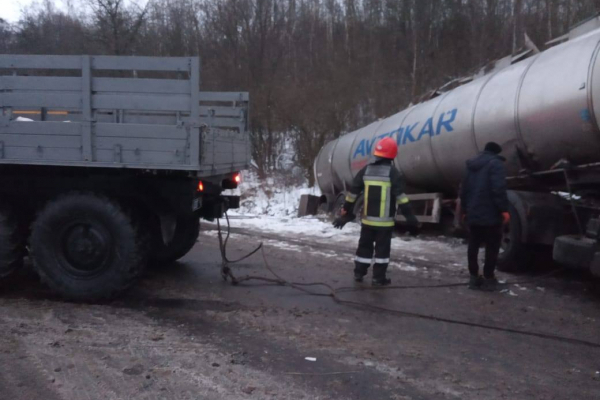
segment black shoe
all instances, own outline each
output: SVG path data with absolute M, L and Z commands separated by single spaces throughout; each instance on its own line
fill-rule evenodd
M 494 291 L 497 289 L 498 281 L 494 275 L 493 277 L 489 278 L 485 277 L 483 278 L 483 282 L 481 286 L 481 289 L 485 291 Z
M 364 275 L 358 274 L 355 273 L 354 277 L 354 281 L 357 282 L 363 282 L 363 279 Z
M 372 286 L 386 286 L 391 284 L 391 279 L 387 278 L 383 278 L 385 279 L 372 279 Z
M 483 277 L 481 276 L 475 276 L 471 275 L 470 277 L 469 284 L 469 289 L 476 290 L 481 289 L 481 287 L 483 283 Z

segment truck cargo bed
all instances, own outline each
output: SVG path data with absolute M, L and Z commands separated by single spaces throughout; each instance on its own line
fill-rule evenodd
M 98 56 L 42 56 L 0 55 L 0 164 L 41 165 L 187 171 L 199 177 L 225 174 L 247 168 L 250 161 L 250 145 L 247 122 L 249 95 L 244 92 L 200 92 L 200 62 L 198 57 L 174 58 Z

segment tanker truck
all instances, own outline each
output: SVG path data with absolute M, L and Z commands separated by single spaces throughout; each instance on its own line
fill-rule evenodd
M 600 276 L 600 248 L 597 241 L 600 230 L 600 132 L 600 19 L 595 17 L 573 28 L 565 35 L 547 43 L 548 48 L 540 52 L 534 44 L 519 54 L 506 57 L 483 68 L 471 77 L 454 81 L 452 85 L 432 92 L 427 99 L 385 119 L 381 119 L 326 144 L 314 162 L 315 179 L 322 193 L 321 201 L 332 212 L 343 204 L 343 193 L 359 170 L 369 162 L 374 144 L 384 137 L 395 138 L 400 150 L 394 163 L 404 176 L 412 202 L 423 224 L 459 225 L 460 206 L 458 198 L 459 187 L 465 170 L 465 161 L 481 151 L 487 142 L 494 141 L 503 146 L 508 178 L 511 222 L 504 230 L 498 269 L 505 271 L 516 271 L 529 265 L 540 246 L 553 246 L 553 258 L 559 263 L 570 267 L 590 270 L 595 276 Z

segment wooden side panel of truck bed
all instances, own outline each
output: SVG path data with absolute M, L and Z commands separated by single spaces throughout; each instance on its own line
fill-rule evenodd
M 180 170 L 193 172 L 201 176 L 224 174 L 246 168 L 250 161 L 250 144 L 247 124 L 249 95 L 243 92 L 200 92 L 200 61 L 197 57 L 183 58 L 128 57 L 104 56 L 38 56 L 0 55 L 0 164 L 13 164 L 124 168 L 156 170 Z

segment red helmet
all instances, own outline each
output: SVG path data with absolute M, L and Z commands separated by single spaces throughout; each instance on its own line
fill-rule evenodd
M 378 157 L 389 159 L 395 159 L 397 155 L 398 151 L 398 147 L 396 141 L 390 137 L 386 137 L 378 142 L 375 148 L 374 155 Z

